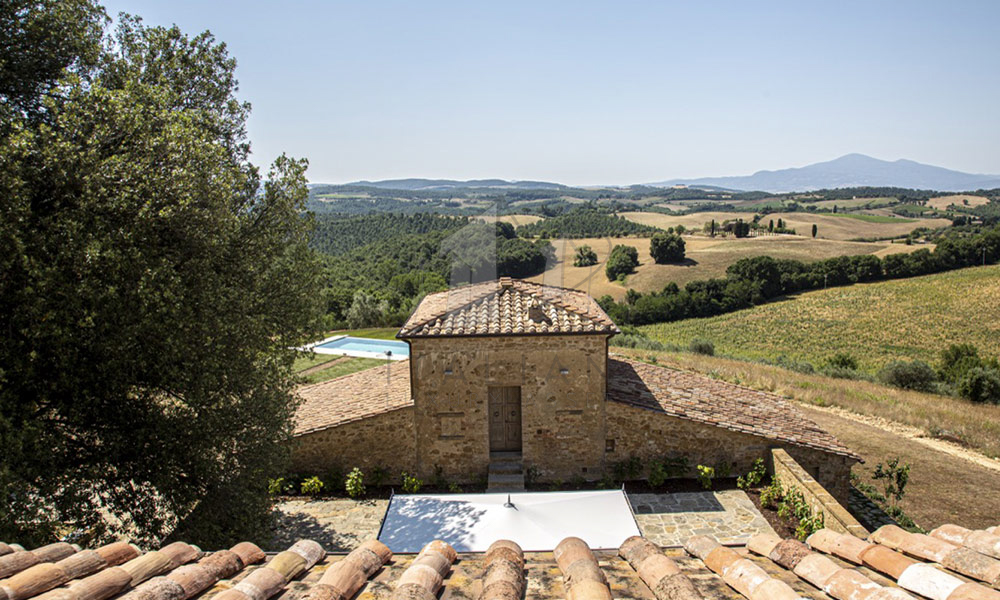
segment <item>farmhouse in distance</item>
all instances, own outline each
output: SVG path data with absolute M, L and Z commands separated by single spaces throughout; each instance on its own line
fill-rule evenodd
M 296 417 L 293 458 L 296 468 L 320 473 L 335 465 L 413 473 L 426 479 L 440 472 L 453 481 L 473 482 L 487 476 L 490 490 L 523 489 L 525 473 L 537 481 L 601 480 L 610 475 L 610 466 L 633 456 L 645 461 L 665 456 L 676 457 L 680 465 L 715 465 L 720 471 L 747 472 L 756 459 L 769 457 L 771 449 L 783 448 L 835 497 L 846 504 L 850 486 L 850 469 L 860 458 L 778 396 L 694 374 L 610 355 L 607 341 L 620 330 L 591 297 L 584 292 L 505 278 L 427 295 L 396 336 L 410 344 L 410 359 L 301 388 L 303 402 Z

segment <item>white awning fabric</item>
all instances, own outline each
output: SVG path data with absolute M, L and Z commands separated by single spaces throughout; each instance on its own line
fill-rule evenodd
M 428 495 L 395 495 L 389 504 L 379 537 L 394 553 L 415 553 L 432 540 L 438 539 L 448 542 L 459 552 L 485 552 L 491 543 L 499 539 L 508 539 L 516 542 L 526 551 L 551 551 L 564 538 L 572 536 L 582 538 L 593 549 L 617 549 L 626 538 L 640 533 L 623 489 L 597 491 Z

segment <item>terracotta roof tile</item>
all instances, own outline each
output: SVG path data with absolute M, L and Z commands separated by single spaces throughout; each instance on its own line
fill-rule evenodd
M 567 537 L 554 552 L 524 552 L 513 542 L 498 539 L 486 553 L 457 553 L 445 542 L 433 541 L 417 555 L 395 555 L 376 539 L 364 542 L 347 555 L 328 555 L 316 541 L 300 540 L 283 552 L 267 554 L 246 541 L 228 549 L 204 554 L 195 547 L 180 542 L 137 557 L 119 566 L 112 562 L 96 567 L 98 571 L 53 590 L 48 587 L 59 583 L 38 569 L 40 577 L 0 580 L 0 597 L 28 600 L 154 600 L 198 599 L 205 600 L 332 600 L 355 597 L 382 600 L 394 598 L 515 598 L 525 596 L 542 600 L 570 597 L 635 598 L 654 599 L 753 600 L 876 598 L 880 600 L 911 600 L 917 596 L 944 600 L 995 599 L 999 594 L 987 585 L 975 583 L 937 565 L 919 561 L 875 543 L 862 553 L 863 565 L 853 564 L 829 553 L 835 548 L 858 545 L 846 535 L 824 530 L 811 549 L 794 540 L 782 540 L 766 534 L 751 539 L 746 547 L 724 547 L 708 536 L 694 536 L 683 547 L 662 549 L 641 537 L 631 537 L 616 551 L 591 551 L 582 540 Z M 65 558 L 41 563 L 58 571 Z M 8 556 L 28 551 L 4 544 Z M 904 546 L 909 540 L 892 532 Z M 969 548 L 956 547 L 955 552 L 969 552 Z
M 299 388 L 298 394 L 303 401 L 296 413 L 293 435 L 300 435 L 340 425 L 413 405 L 410 390 L 409 360 L 404 360 L 354 373 L 323 382 Z
M 860 460 L 860 458 L 827 432 L 801 414 L 796 408 L 776 395 L 717 380 L 698 374 L 639 362 L 619 357 L 608 359 L 608 399 L 664 413 L 675 417 L 704 423 L 739 432 L 842 455 Z
M 538 284 L 515 279 L 503 278 L 498 280 L 455 288 L 426 296 L 396 336 L 401 338 L 459 336 L 571 334 L 589 333 L 610 334 L 620 333 L 618 328 L 590 296 L 580 291 Z

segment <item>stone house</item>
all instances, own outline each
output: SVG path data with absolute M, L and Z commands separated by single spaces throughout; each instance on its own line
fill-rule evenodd
M 405 470 L 426 480 L 440 472 L 450 481 L 469 482 L 484 479 L 495 460 L 512 460 L 541 481 L 599 480 L 610 474 L 615 464 L 635 456 L 645 463 L 666 457 L 683 458 L 692 469 L 699 463 L 742 474 L 758 458 L 768 458 L 772 449 L 783 448 L 838 499 L 847 501 L 850 468 L 860 458 L 778 396 L 683 371 L 650 365 L 609 354 L 608 340 L 620 330 L 589 295 L 579 291 L 503 278 L 426 296 L 396 336 L 410 344 L 410 359 L 302 388 L 303 403 L 296 415 L 294 457 L 297 470 L 320 473 L 333 469 L 385 467 L 393 475 Z

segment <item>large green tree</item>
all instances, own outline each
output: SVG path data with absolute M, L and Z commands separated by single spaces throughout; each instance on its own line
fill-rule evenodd
M 0 538 L 36 545 L 72 528 L 98 539 L 122 532 L 151 545 L 172 532 L 214 548 L 238 539 L 266 540 L 268 519 L 267 478 L 281 468 L 294 412 L 292 348 L 314 333 L 320 314 L 319 267 L 307 245 L 311 221 L 302 213 L 307 194 L 304 161 L 279 157 L 264 180 L 250 161 L 245 123 L 250 107 L 236 98 L 235 61 L 208 32 L 190 38 L 176 28 L 145 27 L 135 18 L 123 17 L 115 34 L 106 34 L 103 10 L 84 0 L 21 3 L 16 9 L 2 8 L 4 35 L 16 40 L 18 52 L 3 52 L 0 99 L 4 125 L 0 137 L 0 417 Z M 39 52 L 62 52 L 38 69 Z

